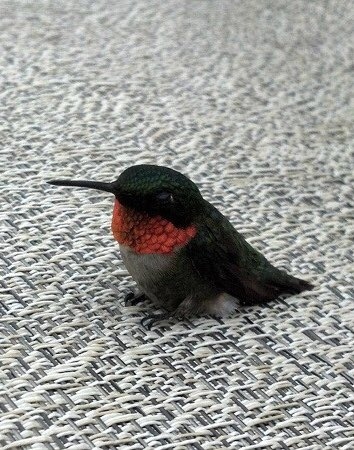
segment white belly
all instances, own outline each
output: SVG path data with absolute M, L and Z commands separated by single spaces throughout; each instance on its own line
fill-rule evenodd
M 121 256 L 128 271 L 137 284 L 139 289 L 143 292 L 157 305 L 165 305 L 171 302 L 175 304 L 178 299 L 178 304 L 191 295 L 195 296 L 200 291 L 202 297 L 197 300 L 196 310 L 218 316 L 227 315 L 236 308 L 237 302 L 232 296 L 210 290 L 204 280 L 197 285 L 191 267 L 189 272 L 184 263 L 182 264 L 183 270 L 180 269 L 181 265 L 177 263 L 178 253 L 159 255 L 161 254 L 138 254 L 126 246 L 120 245 Z M 189 286 L 182 281 L 185 276 L 187 270 L 191 278 L 192 284 L 198 290 L 193 292 L 189 290 Z M 170 279 L 172 283 L 165 282 Z
M 126 246 L 120 244 L 120 250 L 123 261 L 128 271 L 140 289 L 147 293 L 150 291 L 150 287 L 167 271 L 169 271 L 169 267 L 172 265 L 175 255 L 143 254 L 138 254 Z

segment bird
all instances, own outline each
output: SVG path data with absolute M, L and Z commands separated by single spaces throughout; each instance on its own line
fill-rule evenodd
M 149 329 L 157 322 L 171 318 L 182 319 L 204 314 L 220 317 L 230 314 L 240 307 L 265 304 L 284 294 L 297 294 L 313 288 L 312 284 L 275 267 L 235 229 L 227 217 L 203 197 L 197 185 L 185 175 L 169 167 L 149 164 L 140 164 L 127 167 L 114 182 L 106 182 L 64 179 L 47 181 L 50 185 L 98 189 L 115 195 L 111 227 L 114 238 L 118 242 L 122 259 L 138 288 L 138 293 L 129 292 L 125 298 L 125 305 L 134 305 L 149 298 L 160 312 L 143 317 L 142 324 Z

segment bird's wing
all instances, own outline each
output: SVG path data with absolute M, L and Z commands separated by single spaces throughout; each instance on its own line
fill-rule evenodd
M 188 254 L 194 267 L 205 281 L 211 281 L 221 290 L 239 299 L 243 305 L 248 305 L 266 302 L 275 298 L 283 292 L 295 293 L 310 288 L 310 284 L 301 285 L 302 280 L 295 278 L 276 268 L 260 253 L 255 249 L 238 233 L 227 219 L 213 206 L 209 204 L 208 213 L 199 224 L 197 235 L 191 240 L 187 247 Z

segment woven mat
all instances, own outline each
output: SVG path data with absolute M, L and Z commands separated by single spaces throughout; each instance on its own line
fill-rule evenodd
M 354 449 L 354 373 L 353 350 L 354 298 L 353 146 L 354 88 L 353 1 L 194 1 L 106 0 L 65 2 L 16 0 L 0 2 L 0 68 L 1 204 L 0 241 L 0 449 L 150 450 L 291 449 L 323 450 Z M 224 320 L 201 317 L 146 331 L 139 321 L 153 306 L 123 307 L 123 295 L 134 286 L 121 261 L 118 248 L 110 233 L 112 198 L 100 192 L 50 187 L 44 181 L 54 177 L 72 177 L 111 181 L 129 165 L 143 162 L 163 164 L 181 170 L 197 182 L 206 198 L 223 211 L 240 231 L 276 265 L 315 282 L 314 291 L 275 302 L 268 306 L 245 309 Z

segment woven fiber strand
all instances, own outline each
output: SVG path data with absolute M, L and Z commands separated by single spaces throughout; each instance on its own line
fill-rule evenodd
M 353 92 L 353 1 L 193 1 L 107 0 L 66 2 L 17 0 L 0 2 L 0 97 L 1 174 L 0 383 L 0 447 L 4 449 L 138 450 L 285 449 L 328 450 L 354 448 L 353 325 L 354 321 L 353 206 Z M 163 164 L 181 170 L 199 184 L 204 196 L 224 212 L 244 235 L 275 264 L 315 283 L 315 290 L 259 307 L 245 309 L 220 321 L 205 316 L 145 331 L 139 320 L 153 310 L 151 304 L 123 308 L 123 296 L 134 284 L 126 272 L 109 229 L 113 198 L 100 192 L 46 186 L 47 179 L 70 177 L 111 181 L 126 167 L 141 162 Z

